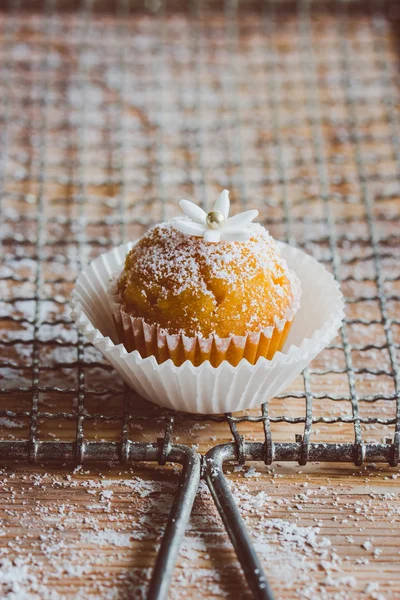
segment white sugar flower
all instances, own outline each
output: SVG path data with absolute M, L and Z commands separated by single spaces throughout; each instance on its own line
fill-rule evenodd
M 174 219 L 174 227 L 185 234 L 194 236 L 203 237 L 205 241 L 216 242 L 223 240 L 228 241 L 247 241 L 250 237 L 250 232 L 248 226 L 258 214 L 258 210 L 249 210 L 228 218 L 230 205 L 228 190 L 224 190 L 220 195 L 214 206 L 212 211 L 207 214 L 205 211 L 191 201 L 185 200 L 180 200 L 180 206 L 185 214 L 190 219 L 180 218 Z

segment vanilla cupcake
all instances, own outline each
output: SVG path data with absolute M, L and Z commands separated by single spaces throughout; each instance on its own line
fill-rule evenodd
M 338 285 L 332 274 L 312 257 L 299 249 L 273 240 L 261 226 L 251 223 L 258 211 L 248 211 L 228 219 L 229 205 L 228 193 L 224 192 L 209 215 L 188 201 L 180 202 L 187 217 L 156 225 L 137 242 L 123 244 L 98 257 L 79 274 L 71 299 L 72 317 L 81 333 L 99 350 L 132 389 L 144 398 L 169 409 L 192 413 L 213 414 L 239 411 L 256 408 L 281 393 L 334 338 L 344 319 L 344 301 Z M 300 304 L 300 280 L 303 291 Z
M 196 367 L 207 360 L 216 368 L 224 359 L 235 366 L 244 358 L 254 365 L 261 356 L 271 360 L 276 351 L 282 349 L 299 305 L 300 284 L 295 274 L 290 271 L 280 255 L 275 241 L 261 225 L 251 223 L 258 213 L 254 209 L 229 218 L 229 195 L 225 189 L 210 213 L 206 214 L 201 208 L 186 200 L 181 201 L 181 206 L 187 216 L 156 225 L 143 236 L 127 255 L 123 271 L 113 283 L 110 292 L 112 310 L 119 337 L 128 352 L 138 350 L 143 358 L 153 355 L 159 364 L 170 358 L 177 367 L 189 359 Z

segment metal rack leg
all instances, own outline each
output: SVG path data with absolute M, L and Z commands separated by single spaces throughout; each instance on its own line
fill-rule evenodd
M 153 571 L 148 594 L 148 600 L 163 600 L 167 598 L 172 574 L 190 515 L 200 480 L 201 465 L 200 456 L 190 448 L 183 446 L 173 446 L 168 456 L 168 460 L 182 464 L 183 470 L 178 490 L 168 518 L 167 524 Z
M 274 596 L 267 580 L 260 561 L 254 549 L 242 518 L 237 508 L 224 476 L 222 469 L 223 463 L 228 460 L 236 460 L 235 444 L 224 444 L 214 448 L 207 453 L 205 460 L 205 479 L 236 552 L 253 595 L 256 600 L 273 600 Z

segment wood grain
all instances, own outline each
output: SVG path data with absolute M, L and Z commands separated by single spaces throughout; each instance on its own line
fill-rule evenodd
M 63 1 L 46 8 L 40 3 L 23 2 L 17 11 L 0 10 L 0 242 L 0 412 L 0 434 L 2 439 L 29 439 L 31 402 L 37 396 L 39 412 L 58 414 L 58 418 L 38 417 L 36 437 L 41 440 L 76 440 L 79 396 L 85 410 L 84 439 L 120 441 L 125 392 L 121 380 L 98 352 L 78 336 L 69 316 L 68 299 L 82 266 L 109 248 L 141 235 L 152 224 L 177 214 L 177 199 L 193 198 L 205 207 L 225 186 L 231 190 L 233 212 L 255 206 L 262 222 L 276 238 L 295 243 L 324 263 L 338 278 L 347 301 L 347 321 L 342 334 L 310 364 L 309 379 L 297 378 L 282 397 L 269 402 L 270 417 L 304 417 L 306 392 L 313 401 L 312 441 L 354 442 L 354 425 L 344 422 L 358 405 L 363 441 L 393 439 L 399 394 L 400 300 L 399 242 L 400 238 L 398 32 L 396 10 L 379 3 L 273 2 L 171 3 L 149 2 L 138 10 L 136 3 L 85 2 L 79 8 Z M 4 465 L 0 489 L 0 596 L 12 599 L 146 598 L 147 585 L 179 473 L 170 466 L 141 465 L 129 470 L 111 464 L 75 470 L 69 465 L 21 465 Z M 258 465 L 227 466 L 234 493 L 278 599 L 303 598 L 329 600 L 400 598 L 399 552 L 400 514 L 397 471 L 381 465 L 275 465 L 271 468 Z M 245 581 L 207 490 L 202 483 L 175 573 L 169 598 L 249 598 Z M 174 424 L 173 441 L 193 445 L 203 454 L 215 444 L 233 440 L 227 422 L 200 421 L 181 414 Z M 165 432 L 165 419 L 158 408 L 131 394 L 129 436 L 134 441 L 154 441 Z M 304 429 L 304 423 L 271 423 L 274 441 L 293 441 Z M 237 427 L 246 440 L 264 440 L 262 424 L 245 421 Z
M 178 475 L 170 468 L 149 467 L 124 471 L 114 468 L 84 470 L 73 474 L 67 469 L 12 467 L 7 470 L 1 492 L 0 515 L 2 522 L 2 541 L 0 581 L 7 592 L 7 578 L 19 597 L 58 598 L 145 598 L 146 587 Z M 229 474 L 237 501 L 254 540 L 277 598 L 400 598 L 399 552 L 400 510 L 397 475 L 394 471 L 369 466 L 357 471 L 350 467 L 326 464 L 301 468 L 291 465 L 277 465 L 268 470 L 257 464 Z M 241 571 L 208 491 L 202 487 L 197 499 L 173 579 L 169 598 L 250 598 Z M 268 497 L 261 502 L 260 494 Z M 9 566 L 14 559 L 16 567 Z

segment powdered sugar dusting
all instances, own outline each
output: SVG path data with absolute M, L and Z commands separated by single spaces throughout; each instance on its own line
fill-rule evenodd
M 236 242 L 208 242 L 202 238 L 186 235 L 176 230 L 173 219 L 149 230 L 127 256 L 125 268 L 118 284 L 125 310 L 134 316 L 142 317 L 152 324 L 157 324 L 171 333 L 199 334 L 207 336 L 215 333 L 223 337 L 233 334 L 244 335 L 250 331 L 258 331 L 287 319 L 296 293 L 294 277 L 290 272 L 273 239 L 260 224 L 249 224 L 250 238 L 246 243 Z M 228 319 L 231 330 L 225 331 L 224 324 Z M 175 305 L 179 306 L 180 315 L 174 315 Z M 176 300 L 171 307 L 171 296 Z
M 238 242 L 221 242 L 217 243 L 207 242 L 200 238 L 185 235 L 174 228 L 174 218 L 172 220 L 155 226 L 146 233 L 144 238 L 149 240 L 150 244 L 145 246 L 145 251 L 136 247 L 132 250 L 138 268 L 150 269 L 158 281 L 175 280 L 181 284 L 176 290 L 178 294 L 189 288 L 198 287 L 202 292 L 211 294 L 204 281 L 205 270 L 209 270 L 212 277 L 225 280 L 229 285 L 239 287 L 243 286 L 243 280 L 254 278 L 261 271 L 269 271 L 273 277 L 278 278 L 283 273 L 287 274 L 287 267 L 277 250 L 274 241 L 265 228 L 258 224 L 250 224 L 251 239 L 245 244 L 247 252 L 243 252 L 243 244 Z M 155 244 L 155 233 L 162 244 Z

